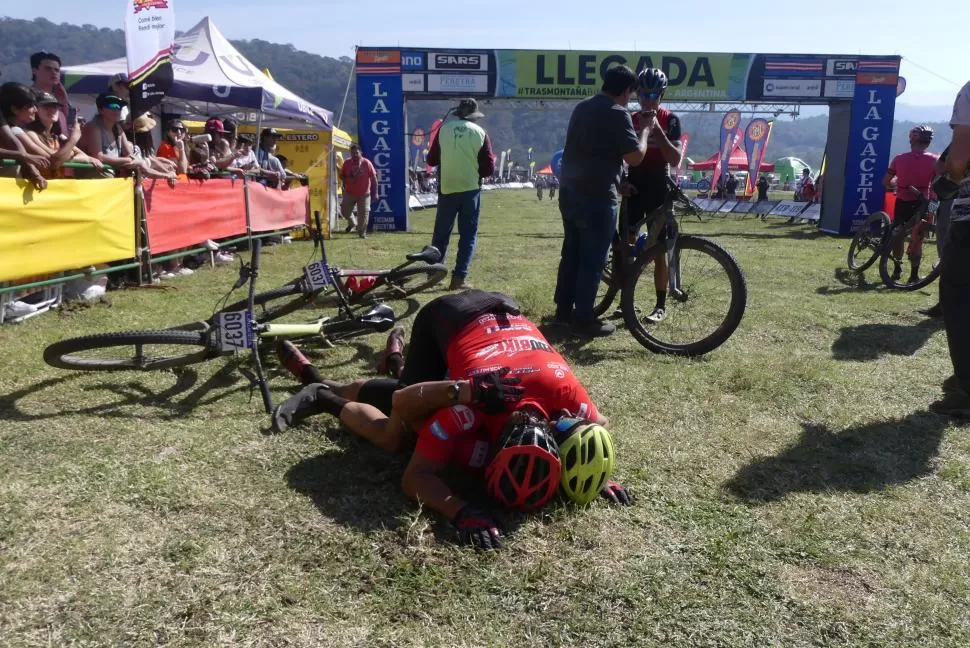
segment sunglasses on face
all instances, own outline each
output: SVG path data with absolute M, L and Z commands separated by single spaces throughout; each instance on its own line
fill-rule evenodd
M 184 127 L 172 127 L 171 129 L 170 127 L 170 131 L 177 132 L 185 132 L 188 130 Z

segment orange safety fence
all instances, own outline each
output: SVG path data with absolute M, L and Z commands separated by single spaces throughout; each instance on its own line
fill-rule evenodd
M 207 239 L 226 238 L 246 233 L 246 208 L 244 192 L 244 184 L 241 180 L 211 179 L 203 182 L 195 180 L 179 181 L 174 189 L 162 180 L 147 180 L 143 182 L 149 243 L 152 256 L 175 250 L 200 244 Z
M 273 231 L 293 227 L 298 227 L 308 223 L 309 211 L 309 191 L 308 187 L 293 188 L 285 191 L 271 188 L 251 181 L 248 185 L 251 230 L 255 232 Z

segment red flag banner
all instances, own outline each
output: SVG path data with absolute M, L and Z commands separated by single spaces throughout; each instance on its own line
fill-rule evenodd
M 748 176 L 745 191 L 746 195 L 753 194 L 762 163 L 765 157 L 773 124 L 765 119 L 759 118 L 750 121 L 745 131 L 745 149 L 748 161 Z
M 174 82 L 172 64 L 173 45 L 175 34 L 174 0 L 126 0 L 125 32 L 131 111 L 132 116 L 138 116 L 160 103 Z
M 741 134 L 741 113 L 735 109 L 726 113 L 723 117 L 720 132 L 720 154 L 712 176 L 711 182 L 712 190 L 716 188 L 722 171 L 728 167 L 731 155 L 738 140 Z

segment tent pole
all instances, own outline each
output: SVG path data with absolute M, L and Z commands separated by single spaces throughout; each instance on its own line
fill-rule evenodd
M 350 88 L 354 75 L 356 67 L 356 45 L 355 47 L 355 55 L 351 70 L 348 79 L 341 107 L 336 126 L 339 129 L 342 122 L 342 116 L 343 116 Z

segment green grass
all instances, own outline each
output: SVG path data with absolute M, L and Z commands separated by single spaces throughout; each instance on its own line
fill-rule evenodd
M 934 301 L 936 286 L 911 294 L 854 284 L 842 274 L 848 242 L 779 221 L 718 219 L 684 223 L 684 231 L 712 236 L 739 258 L 750 292 L 745 320 L 730 341 L 706 358 L 692 361 L 651 355 L 625 332 L 564 350 L 613 427 L 619 455 L 618 476 L 638 497 L 633 508 L 615 509 L 600 501 L 583 510 L 559 505 L 521 521 L 500 554 L 482 555 L 454 546 L 446 524 L 407 501 L 398 488 L 404 460 L 365 446 L 325 416 L 279 437 L 262 434 L 267 418 L 231 361 L 217 360 L 182 374 L 77 374 L 48 368 L 40 357 L 46 343 L 89 332 L 173 325 L 208 316 L 235 274 L 228 268 L 201 271 L 166 290 L 132 290 L 109 294 L 109 302 L 0 328 L 0 645 L 5 646 L 780 646 L 969 646 L 970 446 L 966 431 L 925 410 L 950 368 L 943 330 L 913 311 Z M 476 286 L 510 292 L 535 320 L 549 315 L 562 232 L 555 205 L 528 192 L 490 192 L 484 196 L 479 247 L 470 279 Z M 338 234 L 327 246 L 335 264 L 386 268 L 429 241 L 433 213 L 417 212 L 412 233 L 375 235 L 364 241 Z M 380 335 L 314 355 L 324 374 L 339 380 L 371 375 Z M 293 277 L 312 254 L 308 243 L 269 249 L 260 286 L 267 289 Z M 284 397 L 291 383 L 271 366 L 274 397 Z

